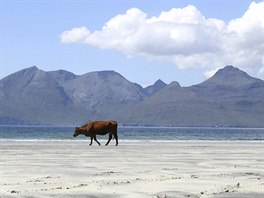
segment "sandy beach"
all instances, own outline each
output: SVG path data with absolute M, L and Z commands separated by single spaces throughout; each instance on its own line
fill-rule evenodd
M 120 144 L 117 148 L 112 141 L 109 146 L 89 145 L 89 140 L 85 141 L 0 141 L 1 157 L 1 197 L 24 197 L 37 198 L 48 197 L 101 198 L 105 197 L 144 198 L 196 197 L 200 198 L 213 197 L 222 198 L 226 197 L 239 198 L 253 197 L 258 198 L 263 197 L 264 189 L 264 143 L 259 141 L 253 142 L 247 141 L 243 142 L 181 141 L 129 141 L 120 140 Z

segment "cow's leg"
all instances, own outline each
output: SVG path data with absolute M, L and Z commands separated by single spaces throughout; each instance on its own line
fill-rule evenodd
M 114 137 L 116 140 L 116 146 L 118 146 L 118 141 L 117 128 L 117 124 L 115 124 L 114 129 L 114 133 L 113 131 Z
M 100 142 L 97 141 L 96 136 L 97 135 L 94 135 L 94 139 L 99 145 L 100 147 Z
M 115 133 L 114 137 L 116 140 L 116 146 L 118 146 L 118 135 L 116 134 Z
M 90 146 L 91 146 L 93 141 L 93 137 L 91 135 L 91 139 Z
M 107 146 L 111 140 L 112 139 L 112 135 L 113 134 L 109 133 L 109 137 L 108 141 L 105 146 Z

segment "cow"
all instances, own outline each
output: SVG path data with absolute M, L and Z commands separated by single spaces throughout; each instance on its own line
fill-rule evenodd
M 112 137 L 116 139 L 116 146 L 118 145 L 118 141 L 117 128 L 118 125 L 116 121 L 112 120 L 108 120 L 110 121 L 97 121 L 89 122 L 84 125 L 80 127 L 76 127 L 74 132 L 73 137 L 75 137 L 81 134 L 85 135 L 86 137 L 90 137 L 91 139 L 90 145 L 92 145 L 93 139 L 100 145 L 96 138 L 96 135 L 107 135 L 105 134 L 109 133 L 109 138 L 105 146 L 107 146 L 111 140 L 112 138 Z

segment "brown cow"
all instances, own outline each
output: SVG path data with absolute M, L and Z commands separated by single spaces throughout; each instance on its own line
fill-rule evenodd
M 88 123 L 80 127 L 76 127 L 73 136 L 74 137 L 79 136 L 77 135 L 82 134 L 86 136 L 87 137 L 91 137 L 91 141 L 90 145 L 92 145 L 93 139 L 100 145 L 96 138 L 96 134 L 100 135 L 104 135 L 108 133 L 109 133 L 109 138 L 107 144 L 106 142 L 106 146 L 108 145 L 111 140 L 113 136 L 116 140 L 116 147 L 118 144 L 117 125 L 117 122 L 112 120 L 108 120 L 110 121 L 96 121 Z

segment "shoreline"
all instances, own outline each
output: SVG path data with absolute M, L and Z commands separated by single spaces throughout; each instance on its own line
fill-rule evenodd
M 41 197 L 72 197 L 76 198 L 89 197 L 93 198 L 116 197 L 131 198 L 135 197 L 150 198 L 166 197 L 171 198 L 186 197 L 197 198 L 221 198 L 250 197 L 259 198 L 263 196 L 264 186 L 264 141 L 171 141 L 167 142 L 161 141 L 129 142 L 125 140 L 120 141 L 120 145 L 116 147 L 112 141 L 109 146 L 99 146 L 94 143 L 92 147 L 88 145 L 89 140 L 35 141 L 0 141 L 1 165 L 1 197 L 30 197 L 34 198 Z M 103 140 L 99 142 L 104 144 Z
M 154 126 L 129 125 L 124 125 L 120 124 L 119 123 L 118 128 L 151 128 L 159 128 L 163 129 L 170 128 L 189 129 L 187 128 L 193 129 L 197 128 L 198 129 L 258 129 L 263 130 L 264 128 L 264 127 L 260 127 L 248 126 L 249 127 L 243 126 L 245 127 L 241 126 L 158 126 L 152 125 Z M 50 128 L 74 128 L 78 125 L 78 126 L 83 124 L 72 125 L 32 125 L 16 125 L 0 124 L 0 128 L 3 127 L 25 127 L 31 128 L 29 127 L 36 128 L 41 128 L 45 127 Z
M 173 140 L 145 139 L 118 139 L 119 143 L 149 143 L 147 142 L 152 143 L 185 143 L 211 143 L 209 142 L 216 143 L 228 143 L 232 142 L 237 143 L 255 143 L 253 142 L 259 143 L 263 143 L 264 145 L 264 139 L 246 140 L 243 139 L 239 140 Z M 0 139 L 0 142 L 90 142 L 90 139 L 88 138 L 86 138 L 81 139 Z M 108 139 L 105 138 L 101 139 L 98 138 L 98 141 L 104 143 L 106 143 Z M 111 143 L 113 141 L 112 139 Z M 93 144 L 94 145 L 95 141 Z

